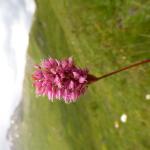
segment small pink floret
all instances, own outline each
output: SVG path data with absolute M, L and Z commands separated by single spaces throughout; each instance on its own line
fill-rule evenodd
M 50 100 L 52 95 L 52 91 L 50 90 L 48 90 L 48 99 Z
M 46 69 L 50 68 L 49 67 L 46 62 L 42 62 L 42 66 Z
M 69 89 L 74 89 L 74 82 L 71 80 L 69 84 Z
M 33 64 L 34 67 L 38 69 L 41 69 L 41 67 L 35 64 Z
M 49 57 L 49 61 L 52 66 L 56 66 L 57 64 L 57 63 L 54 59 L 50 58 Z
M 68 61 L 69 63 L 69 67 L 73 67 L 73 57 L 71 56 Z
M 74 77 L 75 79 L 79 79 L 79 73 L 75 72 L 73 72 Z
M 62 66 L 61 62 L 57 60 L 56 59 L 57 65 L 58 66 Z
M 62 90 L 60 88 L 56 93 L 56 98 L 60 100 L 60 99 L 62 95 Z
M 68 61 L 65 59 L 62 60 L 62 66 L 64 70 L 67 66 L 68 64 Z
M 89 72 L 90 71 L 86 68 L 84 69 L 83 70 L 83 71 L 86 76 Z
M 50 71 L 54 74 L 56 74 L 56 68 L 51 68 Z
M 79 78 L 79 83 L 84 83 L 85 79 L 85 77 L 81 76 Z
M 76 88 L 76 90 L 81 90 L 81 89 L 83 85 L 83 84 L 80 83 Z
M 81 94 L 84 94 L 88 87 L 89 86 L 86 86 L 81 90 Z
M 56 94 L 56 90 L 55 88 L 52 92 L 52 100 L 55 98 Z
M 81 91 L 76 91 L 75 95 L 75 99 L 79 98 L 80 92 Z

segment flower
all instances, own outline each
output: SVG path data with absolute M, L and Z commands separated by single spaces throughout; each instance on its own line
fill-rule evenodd
M 121 119 L 121 121 L 125 123 L 127 120 L 127 115 L 125 114 L 123 114 L 120 119 Z
M 36 87 L 36 95 L 38 96 L 36 97 L 44 95 L 42 96 L 48 95 L 49 100 L 53 101 L 54 97 L 55 98 L 59 100 L 62 98 L 66 102 L 70 101 L 71 102 L 76 100 L 82 94 L 84 94 L 88 87 L 88 85 L 98 80 L 97 79 L 95 76 L 89 74 L 89 70 L 86 68 L 82 70 L 79 66 L 75 67 L 73 61 L 73 57 L 71 57 L 67 60 L 65 57 L 61 62 L 57 60 L 55 60 L 50 57 L 49 60 L 45 60 L 41 63 L 44 69 L 43 69 L 39 66 L 35 64 L 33 66 L 39 70 L 34 71 L 31 76 L 31 78 L 33 81 L 33 87 Z
M 147 94 L 146 97 L 147 100 L 150 100 L 150 94 Z
M 115 128 L 119 128 L 119 122 L 117 121 L 115 121 Z
M 71 57 L 67 60 L 65 57 L 61 62 L 57 60 L 55 60 L 50 57 L 49 60 L 43 60 L 42 63 L 41 63 L 44 69 L 41 68 L 41 66 L 34 64 L 33 65 L 35 68 L 40 69 L 35 71 L 31 74 L 31 78 L 33 81 L 33 87 L 36 87 L 36 92 L 37 97 L 43 95 L 43 96 L 48 95 L 48 97 L 52 102 L 54 98 L 60 99 L 63 98 L 65 102 L 69 102 L 67 101 L 70 100 L 70 102 L 75 101 L 78 97 L 79 99 L 80 94 L 84 94 L 87 89 L 89 85 L 99 80 L 104 78 L 122 71 L 142 64 L 150 62 L 150 60 L 143 61 L 129 66 L 110 73 L 104 75 L 98 78 L 91 74 L 89 74 L 89 70 L 86 68 L 82 70 L 79 66 L 75 67 L 73 61 L 73 57 Z M 122 115 L 121 120 L 123 120 L 123 122 L 126 122 L 127 117 L 126 115 Z M 146 99 L 149 99 L 150 95 L 146 96 Z
M 130 10 L 129 13 L 131 15 L 135 14 L 134 13 L 133 10 Z

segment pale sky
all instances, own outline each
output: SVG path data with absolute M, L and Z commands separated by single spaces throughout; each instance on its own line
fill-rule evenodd
M 22 93 L 22 87 L 24 75 L 25 61 L 26 52 L 28 45 L 29 33 L 32 21 L 32 19 L 35 9 L 35 4 L 33 0 L 0 0 L 0 71 L 0 91 L 1 95 L 0 100 L 0 150 L 7 150 L 9 149 L 6 141 L 7 129 L 9 128 L 11 116 L 15 109 L 18 105 L 21 99 Z

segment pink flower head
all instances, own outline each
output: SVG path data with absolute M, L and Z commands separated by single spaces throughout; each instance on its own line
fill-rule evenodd
M 49 60 L 45 60 L 41 63 L 44 69 L 43 69 L 39 66 L 35 64 L 32 65 L 39 70 L 34 71 L 31 75 L 31 79 L 33 80 L 33 87 L 37 87 L 35 92 L 37 97 L 43 95 L 43 96 L 48 95 L 49 100 L 53 101 L 54 97 L 60 100 L 62 98 L 68 104 L 68 100 L 73 101 L 75 101 L 78 97 L 79 99 L 80 94 L 84 94 L 87 89 L 89 85 L 99 80 L 104 78 L 122 71 L 139 65 L 150 62 L 150 59 L 145 61 L 140 62 L 129 66 L 118 70 L 99 77 L 98 78 L 91 74 L 89 74 L 89 70 L 86 68 L 82 70 L 80 67 L 75 67 L 73 63 L 73 58 L 71 57 L 67 60 L 65 57 L 62 61 L 62 64 L 60 61 L 49 58 Z
M 80 67 L 75 67 L 73 61 L 73 57 L 71 57 L 67 60 L 65 57 L 62 61 L 62 64 L 60 61 L 49 58 L 49 60 L 45 60 L 41 63 L 43 67 L 43 69 L 39 66 L 34 64 L 34 67 L 38 69 L 32 73 L 31 78 L 33 81 L 33 87 L 36 87 L 36 92 L 35 92 L 37 95 L 38 96 L 44 95 L 42 96 L 48 95 L 48 99 L 52 101 L 53 101 L 54 98 L 61 99 L 62 99 L 66 102 L 68 102 L 68 100 L 73 101 L 75 101 L 78 97 L 79 99 L 80 94 L 84 94 L 87 89 L 88 85 L 94 82 L 97 78 L 92 75 L 88 74 L 88 70 L 86 67 L 83 71 Z

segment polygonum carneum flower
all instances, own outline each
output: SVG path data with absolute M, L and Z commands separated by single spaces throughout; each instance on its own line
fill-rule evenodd
M 43 69 L 39 66 L 35 64 L 34 63 L 34 67 L 38 69 L 32 73 L 31 78 L 33 81 L 33 87 L 36 87 L 36 95 L 39 96 L 44 95 L 42 96 L 48 95 L 48 97 L 52 102 L 54 98 L 56 98 L 60 100 L 62 97 L 64 101 L 67 102 L 68 100 L 73 101 L 75 101 L 78 97 L 79 99 L 80 94 L 84 94 L 88 87 L 88 85 L 96 81 L 98 79 L 94 76 L 89 74 L 89 70 L 86 68 L 82 70 L 81 68 L 77 66 L 77 67 L 74 66 L 73 59 L 71 56 L 68 60 L 65 58 L 64 58 L 61 63 L 60 61 L 49 58 L 49 60 L 45 60 L 41 63 L 43 67 Z
M 75 67 L 73 61 L 73 56 L 68 59 L 64 58 L 61 63 L 60 61 L 49 58 L 49 60 L 45 60 L 41 63 L 43 67 L 43 69 L 38 65 L 34 64 L 33 66 L 38 69 L 31 74 L 31 78 L 33 81 L 33 87 L 36 87 L 36 92 L 37 97 L 43 95 L 43 96 L 48 95 L 49 100 L 53 101 L 54 98 L 58 99 L 62 99 L 66 102 L 70 101 L 75 101 L 82 94 L 84 94 L 87 89 L 89 85 L 101 79 L 111 75 L 130 68 L 139 65 L 149 62 L 150 62 L 150 60 L 145 61 L 138 63 L 110 73 L 98 78 L 91 74 L 90 74 L 88 69 L 86 68 L 82 70 L 79 66 Z

